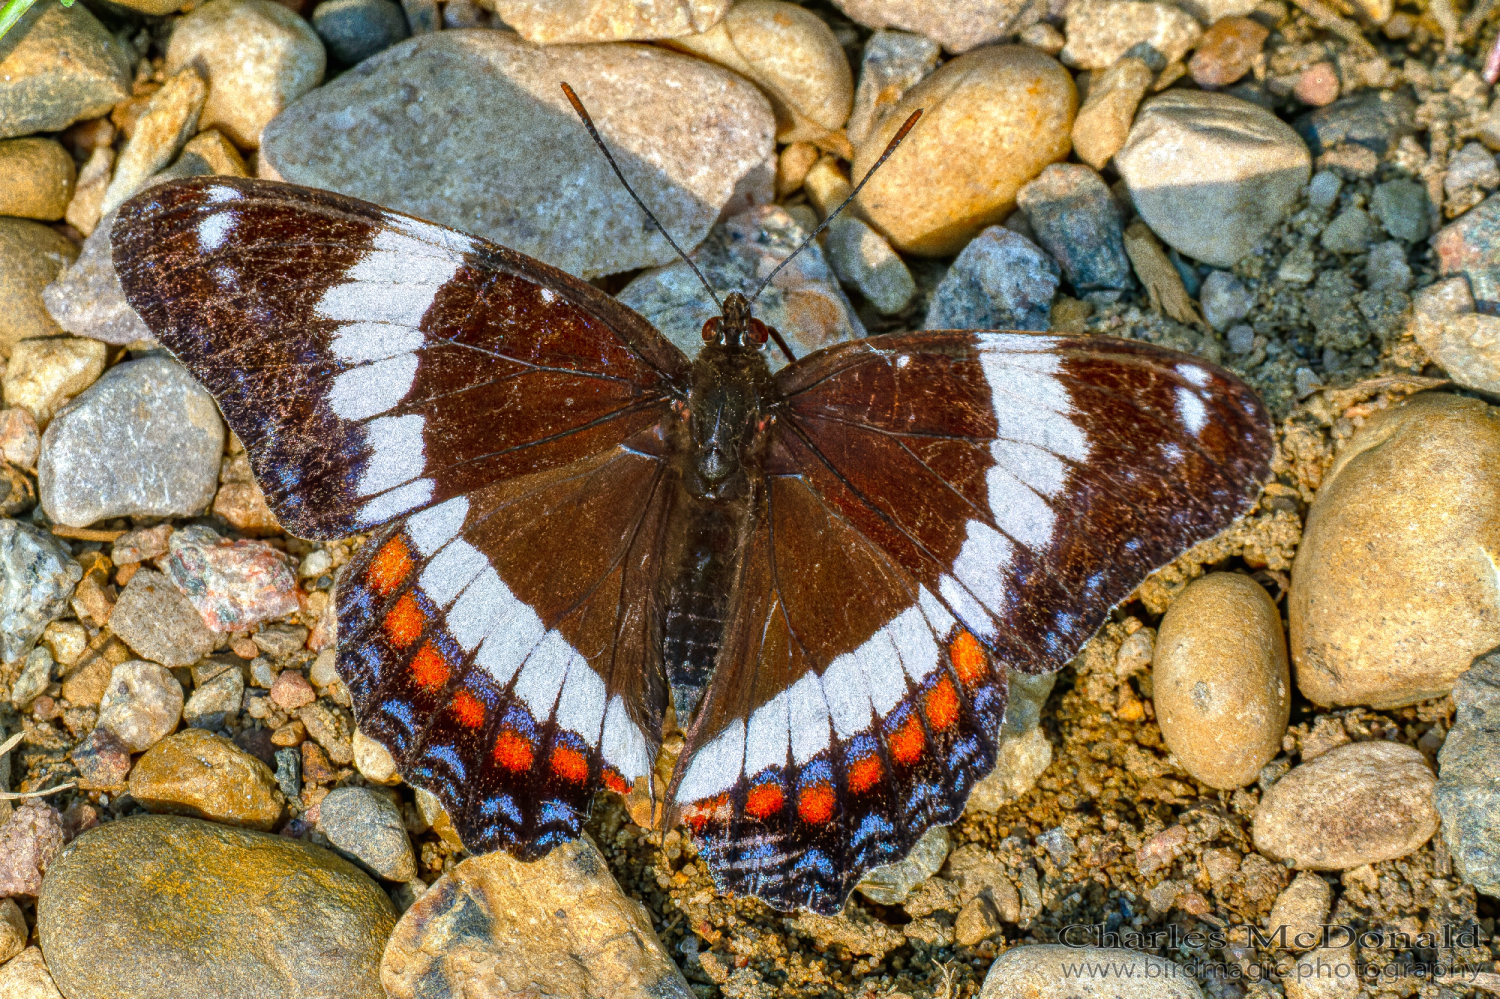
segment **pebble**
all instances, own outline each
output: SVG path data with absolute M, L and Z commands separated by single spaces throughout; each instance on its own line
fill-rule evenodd
M 1439 779 L 1435 795 L 1436 808 L 1441 817 L 1443 837 L 1460 878 L 1488 896 L 1500 895 L 1500 800 L 1494 778 L 1500 758 L 1500 654 L 1494 653 L 1480 657 L 1457 680 L 1452 694 L 1457 713 L 1438 756 Z
M 1439 822 L 1433 799 L 1436 780 L 1420 751 L 1395 742 L 1373 741 L 1341 745 L 1291 770 L 1265 792 L 1252 817 L 1252 834 L 1256 849 L 1276 861 L 1291 861 L 1298 869 L 1343 870 L 1402 857 L 1423 846 L 1437 830 Z
M 154 746 L 175 729 L 182 713 L 184 702 L 182 686 L 169 670 L 156 663 L 132 660 L 114 667 L 99 706 L 98 725 L 109 730 L 133 753 L 143 752 Z
M 68 755 L 79 771 L 79 788 L 86 791 L 102 791 L 115 794 L 125 791 L 131 767 L 131 750 L 107 728 L 97 725 Z
M 828 228 L 825 246 L 829 261 L 842 282 L 857 289 L 881 315 L 891 315 L 901 312 L 916 294 L 916 285 L 906 265 L 881 235 L 859 218 L 845 214 L 835 219 Z
M 1487 312 L 1500 308 L 1500 194 L 1491 196 L 1434 235 L 1431 244 L 1437 258 L 1440 278 L 1461 275 L 1467 278 L 1474 298 Z
M 1467 188 L 1476 187 L 1491 191 L 1500 185 L 1500 167 L 1497 167 L 1495 155 L 1478 142 L 1469 142 L 1450 157 L 1444 181 L 1445 192 L 1450 196 L 1458 194 Z
M 372 879 L 332 851 L 298 840 L 167 816 L 135 816 L 104 824 L 80 836 L 52 868 L 37 907 L 38 928 L 52 973 L 66 994 L 141 999 L 166 995 L 226 999 L 258 999 L 286 995 L 386 999 L 377 976 L 382 949 L 397 920 L 393 905 Z M 168 931 L 163 929 L 163 898 L 171 899 Z
M 83 573 L 82 567 L 72 558 L 68 549 L 51 534 L 28 523 L 0 517 L 0 662 L 11 662 L 23 655 L 53 621 L 68 609 L 68 601 Z
M 1427 237 L 1434 212 L 1425 187 L 1413 181 L 1397 179 L 1376 185 L 1370 197 L 1370 209 L 1391 236 L 1408 243 L 1414 243 Z
M 1322 107 L 1330 104 L 1339 97 L 1340 89 L 1339 81 L 1334 65 L 1328 62 L 1317 62 L 1303 69 L 1293 88 L 1293 95 L 1302 103 L 1315 107 Z
M 1315 704 L 1395 707 L 1445 695 L 1475 656 L 1500 644 L 1500 614 L 1488 552 L 1500 551 L 1500 414 L 1479 400 L 1425 392 L 1397 407 L 1374 413 L 1336 455 L 1309 510 L 1293 568 L 1288 607 L 1292 658 L 1300 691 Z
M 75 260 L 42 290 L 42 299 L 48 312 L 58 327 L 65 331 L 107 343 L 121 345 L 141 341 L 153 342 L 150 331 L 126 300 L 113 265 L 110 236 L 116 214 L 103 215 Z
M 915 889 L 941 870 L 951 850 L 952 840 L 946 827 L 938 826 L 926 831 L 901 861 L 871 868 L 857 884 L 855 889 L 870 901 L 884 905 L 901 905 Z
M 169 541 L 169 554 L 161 563 L 163 571 L 187 597 L 208 627 L 218 632 L 243 631 L 257 624 L 295 612 L 299 606 L 295 571 L 286 554 L 264 542 L 248 540 L 228 541 L 206 526 L 193 525 L 174 532 Z
M 1306 950 L 1315 946 L 1321 939 L 1332 901 L 1332 889 L 1322 877 L 1310 871 L 1302 871 L 1277 897 L 1272 907 L 1268 927 L 1269 931 L 1274 934 L 1285 928 L 1282 938 L 1289 949 Z
M 1037 240 L 1060 265 L 1076 292 L 1129 289 L 1134 286 L 1129 258 L 1125 254 L 1119 208 L 1104 181 L 1093 168 L 1076 164 L 1052 164 L 1019 190 L 1017 197 L 1019 208 L 1024 211 Z
M 1200 304 L 1205 319 L 1213 329 L 1222 332 L 1248 316 L 1255 301 L 1254 295 L 1228 271 L 1215 270 L 1204 278 L 1199 294 Z
M 9 999 L 63 999 L 48 970 L 40 949 L 33 946 L 25 949 L 19 956 L 0 966 L 0 994 Z
M 8 356 L 18 342 L 24 339 L 56 335 L 62 331 L 46 311 L 41 293 L 63 268 L 78 256 L 78 249 L 70 240 L 46 225 L 30 220 L 0 217 L 0 356 Z
M 61 220 L 72 196 L 77 174 L 73 160 L 61 143 L 49 138 L 30 137 L 0 141 L 0 176 L 6 176 L 6 184 L 0 188 L 0 215 L 50 221 Z
M 925 0 L 919 4 L 906 0 L 834 0 L 835 4 L 851 19 L 867 27 L 878 29 L 895 28 L 922 35 L 933 40 L 950 52 L 960 54 L 1014 34 L 1024 25 L 1023 17 L 1029 8 L 1023 0 Z
M 644 4 L 634 0 L 588 0 L 584 3 L 538 3 L 533 0 L 494 0 L 484 5 L 493 9 L 504 23 L 528 41 L 540 45 L 676 38 L 680 36 L 707 31 L 725 15 L 734 0 L 695 0 Z
M 912 110 L 925 109 L 921 123 L 867 185 L 857 201 L 860 214 L 899 250 L 925 256 L 944 256 L 958 252 L 982 229 L 1005 218 L 1014 209 L 1016 192 L 1047 165 L 1066 158 L 1078 96 L 1071 77 L 1056 60 L 1028 46 L 1002 45 L 975 50 L 946 63 L 902 96 L 856 148 L 852 174 L 863 177 Z
M 180 365 L 166 357 L 156 356 L 117 365 L 60 411 L 44 435 L 38 471 L 42 507 L 54 521 L 76 527 L 119 516 L 190 516 L 200 512 L 212 501 L 225 432 L 213 399 Z
M 1001 739 L 995 768 L 974 786 L 965 807 L 965 813 L 992 813 L 1029 792 L 1052 761 L 1052 747 L 1040 725 L 1041 711 L 1057 680 L 1054 674 L 1035 676 L 1011 669 L 1007 675 L 1008 700 L 1000 734 Z
M 1162 621 L 1153 660 L 1154 703 L 1162 735 L 1178 762 L 1196 779 L 1216 789 L 1234 789 L 1256 781 L 1262 767 L 1278 754 L 1289 716 L 1291 695 L 1287 653 L 1279 611 L 1265 590 L 1250 577 L 1229 571 L 1207 574 L 1189 584 L 1171 605 Z
M 132 577 L 120 595 L 109 620 L 111 630 L 140 657 L 170 668 L 190 666 L 218 646 L 221 636 L 207 627 L 197 610 L 168 577 L 153 569 L 140 568 Z
M 37 895 L 43 885 L 43 875 L 48 871 L 64 844 L 64 833 L 61 814 L 43 801 L 28 800 L 16 804 L 9 818 L 0 828 L 0 896 Z
M 11 898 L 0 899 L 0 966 L 24 951 L 29 932 L 24 916 L 17 905 Z
M 266 765 L 223 736 L 192 727 L 162 740 L 139 758 L 129 777 L 129 793 L 149 811 L 191 816 L 253 829 L 270 830 L 280 817 L 284 803 L 273 773 Z
M 1288 999 L 1356 999 L 1362 994 L 1360 966 L 1356 964 L 1352 945 L 1320 947 L 1302 956 L 1282 975 L 1283 988 Z
M 19 711 L 25 711 L 36 698 L 45 692 L 47 686 L 51 681 L 56 664 L 47 648 L 39 646 L 31 650 L 26 656 L 19 675 L 12 683 L 10 701 Z
M 304 648 L 309 634 L 308 629 L 302 625 L 290 624 L 268 624 L 256 631 L 251 637 L 253 645 L 260 651 L 274 658 L 283 658 L 296 654 Z
M 1250 18 L 1232 15 L 1216 22 L 1203 34 L 1188 65 L 1193 80 L 1201 87 L 1208 89 L 1229 86 L 1249 72 L 1269 35 L 1269 30 Z
M 1043 331 L 1049 328 L 1051 305 L 1061 279 L 1057 263 L 1031 241 L 1006 227 L 992 226 L 984 230 L 963 249 L 936 288 L 930 300 L 924 329 L 1006 329 Z
M 117 566 L 154 560 L 168 551 L 168 541 L 173 531 L 172 524 L 166 523 L 148 528 L 138 528 L 127 532 L 116 539 L 111 547 L 110 558 Z
M 260 163 L 287 181 L 332 189 L 480 235 L 586 278 L 668 263 L 677 256 L 623 189 L 558 88 L 559 79 L 571 82 L 642 199 L 684 247 L 698 245 L 718 218 L 770 200 L 775 170 L 774 114 L 756 87 L 728 70 L 686 55 L 644 46 L 536 49 L 507 32 L 437 32 L 401 42 L 297 102 L 267 128 Z M 430 150 L 415 159 L 411 149 Z
M 893 30 L 877 30 L 866 42 L 862 52 L 858 84 L 854 92 L 852 109 L 845 127 L 848 140 L 856 145 L 862 143 L 873 127 L 907 92 L 935 69 L 941 52 L 941 47 L 937 42 L 923 35 Z
M 308 735 L 323 749 L 334 764 L 348 767 L 354 760 L 352 741 L 353 726 L 347 715 L 332 708 L 323 700 L 303 706 L 296 715 L 305 725 Z
M 1492 315 L 1472 312 L 1472 303 L 1469 311 L 1435 316 L 1418 309 L 1411 327 L 1415 338 L 1433 361 L 1443 368 L 1454 381 L 1464 386 L 1491 393 L 1500 391 L 1500 319 Z
M 166 72 L 175 74 L 189 66 L 205 68 L 210 92 L 202 111 L 200 128 L 219 128 L 242 148 L 258 148 L 263 130 L 282 110 L 322 82 L 326 65 L 325 50 L 313 27 L 287 7 L 269 0 L 208 0 L 176 23 L 166 52 Z
M 1216 267 L 1230 267 L 1258 245 L 1301 194 L 1311 174 L 1311 155 L 1297 135 L 1270 112 L 1228 95 L 1198 91 L 1174 90 L 1144 102 L 1124 148 L 1114 158 L 1138 212 L 1156 234 L 1182 254 Z
M 197 131 L 208 94 L 208 88 L 196 67 L 188 66 L 169 78 L 164 86 L 151 96 L 116 161 L 112 177 L 104 195 L 100 210 L 107 214 L 144 187 L 149 179 L 174 159 L 187 141 Z
M 1382 156 L 1404 136 L 1412 133 L 1415 128 L 1416 103 L 1408 94 L 1400 90 L 1369 89 L 1303 115 L 1291 123 L 1316 156 L 1339 145 L 1350 144 L 1362 146 Z
M 0 56 L 0 139 L 62 130 L 77 121 L 101 116 L 130 95 L 131 59 L 123 47 L 86 7 L 38 4 L 24 14 L 8 32 L 6 45 Z
M 40 432 L 32 415 L 24 409 L 16 408 L 0 409 L 0 458 L 13 465 L 23 468 L 33 468 L 39 454 Z
M 848 121 L 853 101 L 853 82 L 847 57 L 828 23 L 816 14 L 786 0 L 741 0 L 709 32 L 670 39 L 670 45 L 725 67 L 756 83 L 770 100 L 777 119 L 776 140 L 781 143 L 804 141 L 825 142 Z
M 30 414 L 39 429 L 44 429 L 61 406 L 94 383 L 103 372 L 107 358 L 106 345 L 93 339 L 64 337 L 24 340 L 15 345 L 0 384 L 3 388 L 6 405 L 19 408 Z
M 352 740 L 353 763 L 360 774 L 368 780 L 380 784 L 391 784 L 398 783 L 400 779 L 393 756 L 383 745 L 367 736 L 360 730 L 356 728 Z
M 798 357 L 834 343 L 867 335 L 819 247 L 814 242 L 781 271 L 756 304 L 756 316 L 781 332 Z M 807 232 L 783 207 L 769 205 L 751 209 L 716 226 L 690 256 L 720 295 L 735 290 L 748 294 L 807 237 Z M 705 321 L 719 313 L 688 265 L 680 260 L 637 277 L 617 295 L 620 301 L 642 315 L 692 358 L 702 344 L 701 330 Z M 786 359 L 772 345 L 765 354 L 774 371 L 784 366 Z
M 1072 127 L 1072 138 L 1075 151 L 1080 159 L 1097 170 L 1102 170 L 1108 162 L 1124 145 L 1137 109 L 1155 75 L 1145 61 L 1127 56 L 1092 76 L 1086 97 Z
M 502 851 L 465 859 L 432 885 L 404 914 L 387 944 L 381 970 L 381 980 L 391 999 L 464 997 L 492 999 L 516 994 L 517 982 L 534 994 L 609 996 L 619 999 L 694 999 L 694 994 L 657 938 L 645 908 L 622 892 L 595 844 L 586 836 L 558 846 L 537 863 L 521 863 Z
M 86 237 L 96 231 L 102 215 L 104 197 L 111 179 L 116 155 L 112 146 L 102 146 L 93 150 L 88 160 L 78 173 L 73 195 L 65 211 L 64 219 Z
M 404 825 L 400 809 L 388 795 L 366 788 L 353 786 L 333 789 L 322 801 L 319 808 L 317 827 L 335 847 L 352 856 L 380 877 L 389 881 L 406 882 L 415 879 L 418 873 L 415 855 Z
M 1010 948 L 991 964 L 977 999 L 1012 999 L 1023 996 L 1027 999 L 1075 999 L 1079 996 L 1105 995 L 1118 999 L 1203 999 L 1203 995 L 1192 974 L 1182 967 L 1160 957 L 1122 948 L 1079 947 L 1060 944 L 1034 944 Z M 1108 984 L 1080 981 L 1076 968 L 1081 965 L 1110 968 Z
M 313 11 L 312 24 L 333 60 L 351 67 L 410 36 L 405 16 L 400 5 L 389 0 L 324 0 Z
M 269 695 L 273 703 L 285 711 L 291 712 L 313 702 L 317 696 L 312 686 L 299 670 L 289 669 L 281 672 L 272 683 Z
M 1333 253 L 1342 254 L 1355 254 L 1365 252 L 1375 235 L 1374 226 L 1368 214 L 1358 207 L 1350 205 L 1340 212 L 1321 233 L 1320 240 L 1324 248 Z
M 1407 261 L 1407 248 L 1400 242 L 1392 240 L 1375 245 L 1370 251 L 1366 263 L 1366 284 L 1370 290 L 1392 290 L 1406 292 L 1413 284 L 1413 273 Z M 1500 387 L 1500 379 L 1495 384 Z
M 223 725 L 226 719 L 240 711 L 246 685 L 240 668 L 233 667 L 196 686 L 183 708 L 183 717 L 188 726 L 195 728 L 218 729 Z
M 1180 62 L 1203 34 L 1203 29 L 1193 17 L 1172 4 L 1146 1 L 1123 3 L 1112 0 L 1074 0 L 1067 8 L 1065 31 L 1066 43 L 1059 57 L 1064 64 L 1074 69 L 1101 70 L 1113 65 L 1137 45 L 1145 44 L 1155 51 L 1167 64 Z
M 213 513 L 223 517 L 236 530 L 243 534 L 256 536 L 282 533 L 282 528 L 270 509 L 258 484 L 255 480 L 247 455 L 242 453 L 222 460 L 219 476 L 220 487 L 214 498 Z

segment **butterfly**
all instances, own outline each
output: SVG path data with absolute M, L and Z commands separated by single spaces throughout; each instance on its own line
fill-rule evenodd
M 578 835 L 597 791 L 651 787 L 669 698 L 687 739 L 665 794 L 669 822 L 686 821 L 720 890 L 835 913 L 866 870 L 900 858 L 928 828 L 958 820 L 970 789 L 994 767 L 1010 669 L 1039 674 L 1061 668 L 1147 575 L 1249 510 L 1269 472 L 1269 418 L 1253 392 L 1227 371 L 1188 355 L 1120 338 L 984 331 L 907 332 L 836 344 L 770 372 L 766 343 L 782 339 L 732 293 L 692 361 L 640 315 L 568 273 L 482 239 L 330 192 L 258 180 L 211 177 L 161 183 L 126 203 L 111 234 L 114 260 L 126 297 L 158 339 L 209 389 L 242 442 L 270 507 L 290 534 L 314 540 L 371 532 L 337 582 L 338 664 L 363 731 L 388 747 L 407 781 L 440 797 L 467 848 L 533 858 Z

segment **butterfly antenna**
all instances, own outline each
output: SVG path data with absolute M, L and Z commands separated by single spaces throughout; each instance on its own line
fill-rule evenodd
M 700 280 L 721 314 L 724 308 L 710 284 L 700 270 L 676 242 L 628 183 L 616 161 L 598 133 L 590 115 L 570 85 L 563 81 L 561 88 L 587 130 L 627 192 L 682 259 Z
M 752 305 L 780 271 L 795 258 L 850 204 L 873 175 L 889 158 L 907 135 L 913 128 L 923 113 L 921 108 L 912 113 L 895 134 L 877 161 L 871 167 L 851 192 L 796 249 L 779 264 L 759 285 L 749 299 Z

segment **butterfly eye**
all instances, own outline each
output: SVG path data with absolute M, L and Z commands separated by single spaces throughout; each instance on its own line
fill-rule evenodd
M 749 338 L 757 345 L 762 345 L 766 343 L 768 339 L 769 331 L 768 327 L 762 322 L 756 319 L 751 318 L 748 323 Z
M 719 316 L 706 321 L 702 329 L 702 339 L 706 342 L 714 342 L 718 337 L 718 328 L 720 321 Z

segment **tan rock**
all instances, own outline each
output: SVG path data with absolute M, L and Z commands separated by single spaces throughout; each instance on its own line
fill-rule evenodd
M 1125 143 L 1137 108 L 1155 75 L 1145 61 L 1126 56 L 1091 79 L 1087 96 L 1073 124 L 1072 137 L 1074 148 L 1080 159 L 1100 171 Z
M 798 5 L 780 0 L 742 0 L 708 32 L 672 39 L 670 45 L 720 64 L 756 82 L 770 99 L 777 118 L 777 142 L 826 141 L 847 122 L 853 102 L 853 81 L 843 48 L 824 19 Z
M 1292 658 L 1300 691 L 1317 704 L 1392 707 L 1444 695 L 1476 656 L 1500 643 L 1500 590 L 1491 554 L 1500 550 L 1500 412 L 1481 401 L 1425 392 L 1398 407 L 1376 413 L 1339 452 L 1312 504 L 1294 565 L 1288 605 Z
M 1500 393 L 1500 317 L 1470 311 L 1443 315 L 1427 314 L 1418 309 L 1412 323 L 1412 334 L 1432 360 L 1443 368 L 1458 384 L 1492 394 Z
M 258 148 L 263 127 L 289 104 L 321 83 L 327 62 L 323 45 L 309 24 L 287 7 L 269 0 L 209 0 L 180 20 L 172 33 L 166 60 L 167 71 L 174 74 L 191 65 L 205 68 L 210 91 L 202 112 L 201 128 L 221 128 L 241 148 Z
M 91 235 L 97 227 L 103 213 L 104 198 L 112 177 L 116 151 L 110 146 L 106 145 L 95 148 L 79 173 L 72 198 L 65 212 L 64 219 L 86 236 Z
M 1203 994 L 1191 973 L 1172 962 L 1156 956 L 1122 948 L 1078 947 L 1059 944 L 1031 944 L 1011 948 L 993 963 L 978 994 L 980 999 L 1192 999 L 1202 999 Z M 1113 973 L 1107 978 L 1082 976 L 1066 971 L 1081 964 L 1110 967 Z
M 1303 191 L 1311 175 L 1311 156 L 1299 135 L 1269 111 L 1227 95 L 1200 91 L 1174 90 L 1144 102 L 1124 146 L 1114 159 L 1136 208 L 1156 235 L 1185 255 L 1219 267 L 1230 267 L 1259 244 Z
M 1283 988 L 1288 999 L 1355 999 L 1362 993 L 1360 970 L 1356 963 L 1352 943 L 1341 946 L 1320 947 L 1302 956 L 1282 977 Z
M 1440 825 L 1434 802 L 1436 780 L 1421 752 L 1402 744 L 1380 741 L 1352 743 L 1332 749 L 1310 762 L 1294 768 L 1268 789 L 1253 814 L 1252 833 L 1256 849 L 1274 860 L 1291 861 L 1298 869 L 1343 870 L 1404 856 L 1423 846 Z
M 281 533 L 282 529 L 268 505 L 250 467 L 248 456 L 242 452 L 236 456 L 223 458 L 219 475 L 220 487 L 214 498 L 213 512 L 224 518 L 237 530 L 252 537 Z
M 219 129 L 206 129 L 196 135 L 186 143 L 182 150 L 183 156 L 194 155 L 202 158 L 214 175 L 241 177 L 249 176 L 245 161 L 233 143 Z
M 140 660 L 131 660 L 114 666 L 99 705 L 98 726 L 112 732 L 129 752 L 138 753 L 148 750 L 173 731 L 180 719 L 184 704 L 183 688 L 172 673 L 160 665 Z
M 0 899 L 0 966 L 9 961 L 24 950 L 29 932 L 24 916 L 15 902 L 11 898 Z
M 571 999 L 692 999 L 693 993 L 655 935 L 645 908 L 622 893 L 595 845 L 586 836 L 556 847 L 537 863 L 521 863 L 502 851 L 464 860 L 430 887 L 403 915 L 387 945 L 381 968 L 381 982 L 391 999 L 412 999 L 437 993 L 479 997 L 539 994 Z
M 139 758 L 129 777 L 129 793 L 149 811 L 191 816 L 251 829 L 270 830 L 280 817 L 284 800 L 270 768 L 225 738 L 201 729 L 188 729 L 162 740 Z
M 1249 576 L 1221 571 L 1194 580 L 1172 604 L 1162 622 L 1154 654 L 1152 674 L 1155 707 L 1164 740 L 1183 767 L 1197 779 L 1213 787 L 1229 790 L 1255 781 L 1262 767 L 1278 754 L 1290 711 L 1290 675 L 1280 614 L 1270 596 Z
M 1133 47 L 1142 43 L 1150 44 L 1169 64 L 1182 60 L 1203 33 L 1195 18 L 1173 5 L 1145 0 L 1073 0 L 1067 8 L 1066 43 L 1059 56 L 1064 65 L 1077 69 L 1100 70 L 1113 65 Z
M 25 949 L 20 955 L 0 966 L 0 995 L 10 999 L 63 999 L 48 971 L 40 949 L 34 946 Z
M 95 382 L 103 372 L 107 358 L 107 345 L 95 340 L 70 336 L 23 340 L 14 346 L 9 363 L 0 381 L 7 406 L 18 407 L 30 414 L 39 430 L 43 430 L 62 406 Z
M 356 727 L 352 741 L 353 762 L 360 774 L 368 780 L 381 784 L 395 784 L 401 781 L 393 758 L 385 746 L 367 736 Z
M 1250 70 L 1269 34 L 1268 29 L 1248 17 L 1225 17 L 1215 23 L 1203 34 L 1188 65 L 1194 81 L 1204 88 L 1224 87 L 1236 82 Z
M 120 154 L 100 209 L 107 214 L 143 187 L 152 175 L 172 161 L 187 140 L 196 132 L 208 89 L 196 68 L 188 67 L 170 78 L 164 86 L 152 96 Z
M 937 256 L 955 253 L 985 226 L 1002 220 L 1014 209 L 1017 190 L 1049 164 L 1067 157 L 1078 96 L 1071 77 L 1057 61 L 1030 47 L 1009 45 L 983 48 L 950 61 L 910 90 L 879 122 L 856 151 L 853 174 L 863 177 L 909 114 L 920 107 L 925 114 L 897 152 L 871 180 L 856 201 L 860 213 L 900 251 Z
M 0 214 L 49 221 L 62 218 L 73 192 L 76 171 L 72 158 L 58 141 L 46 138 L 34 137 L 0 141 L 0 176 L 5 177 L 5 184 L 0 186 Z
M 116 103 L 130 96 L 131 58 L 107 29 L 83 5 L 34 4 L 8 32 L 0 56 L 0 139 L 62 130 L 72 123 L 108 113 Z
M 1278 896 L 1271 909 L 1268 932 L 1279 937 L 1289 949 L 1306 950 L 1317 945 L 1321 939 L 1332 901 L 1332 889 L 1322 877 L 1309 871 L 1303 871 Z
M 528 41 L 539 44 L 579 43 L 663 39 L 704 32 L 713 27 L 731 7 L 733 0 L 568 0 L 551 0 L 542 4 L 535 0 L 492 0 L 492 7 L 501 20 Z
M 951 836 L 946 827 L 939 826 L 927 830 L 901 860 L 871 868 L 856 885 L 856 890 L 867 899 L 882 905 L 901 905 L 916 888 L 941 870 L 949 854 L 952 844 Z
M 0 218 L 0 354 L 8 358 L 17 343 L 25 339 L 58 335 L 63 332 L 47 311 L 40 293 L 62 270 L 78 256 L 78 248 L 63 235 L 40 223 L 21 219 Z
M 1023 0 L 925 0 L 917 4 L 906 0 L 834 0 L 837 6 L 853 20 L 871 28 L 897 28 L 923 35 L 938 42 L 950 52 L 961 53 L 999 40 L 1024 28 L 1029 5 Z

